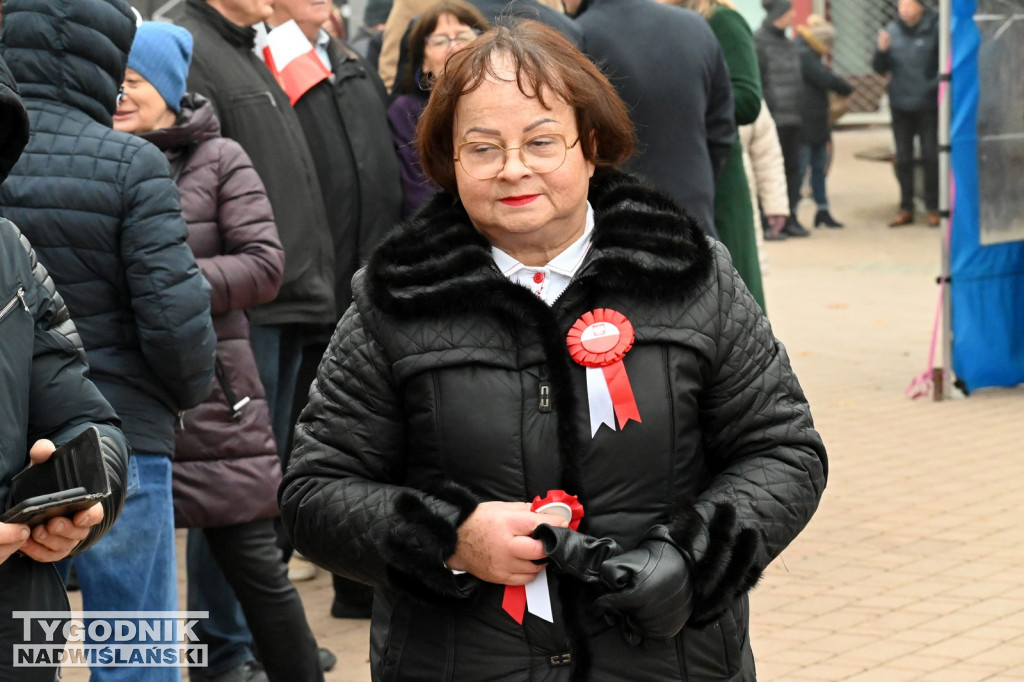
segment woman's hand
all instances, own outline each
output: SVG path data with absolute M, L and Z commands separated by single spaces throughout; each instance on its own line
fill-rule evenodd
M 546 557 L 541 541 L 529 537 L 538 524 L 566 527 L 568 523 L 564 518 L 556 515 L 530 512 L 530 504 L 492 501 L 479 504 L 473 512 L 459 528 L 456 552 L 445 562 L 450 569 L 465 571 L 484 581 L 507 585 L 525 585 L 533 580 L 542 567 L 532 562 Z

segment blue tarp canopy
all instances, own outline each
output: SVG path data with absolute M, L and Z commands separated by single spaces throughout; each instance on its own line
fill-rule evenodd
M 1024 240 L 995 242 L 983 236 L 983 222 L 991 223 L 990 212 L 982 221 L 982 202 L 999 201 L 1001 196 L 1013 201 L 1024 194 L 1024 159 L 1012 152 L 1001 164 L 994 154 L 991 168 L 987 156 L 979 155 L 978 115 L 980 96 L 990 97 L 990 92 L 981 93 L 985 79 L 979 76 L 979 56 L 988 46 L 975 20 L 977 0 L 952 0 L 951 9 L 952 92 L 950 126 L 952 189 L 952 227 L 950 248 L 952 361 L 954 373 L 967 391 L 993 386 L 1009 386 L 1024 383 Z M 981 145 L 1006 142 L 1013 150 L 1023 143 L 1015 134 L 997 135 Z M 1000 68 L 1013 72 L 1014 78 L 1021 79 L 1020 71 L 1003 62 Z M 1005 212 L 1000 220 L 1004 223 L 1024 217 Z M 985 158 L 986 167 L 979 174 L 979 158 Z M 1001 106 L 1015 109 L 1017 103 L 1010 101 Z M 990 179 L 983 174 L 1001 167 Z M 988 182 L 990 188 L 983 192 L 978 187 Z M 1007 38 L 999 32 L 995 39 Z M 990 191 L 998 183 L 999 192 Z

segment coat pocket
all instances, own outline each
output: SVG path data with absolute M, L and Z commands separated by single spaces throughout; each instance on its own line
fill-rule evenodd
M 749 608 L 748 596 L 744 595 L 734 601 L 719 619 L 702 628 L 685 627 L 678 640 L 685 678 L 689 682 L 719 682 L 737 679 L 742 671 L 744 657 L 743 652 L 747 645 Z
M 453 678 L 453 659 L 455 650 L 454 633 L 454 624 L 451 616 L 443 610 L 412 601 L 400 595 L 395 598 L 395 606 L 391 613 L 387 642 L 383 653 L 382 682 L 450 682 Z

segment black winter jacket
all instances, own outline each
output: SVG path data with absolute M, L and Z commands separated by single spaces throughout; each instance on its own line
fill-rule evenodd
M 337 321 L 333 289 L 334 281 L 333 249 L 317 173 L 302 128 L 287 97 L 265 65 L 252 51 L 255 37 L 254 29 L 233 24 L 204 0 L 186 0 L 184 16 L 179 23 L 193 34 L 194 52 L 187 83 L 189 92 L 201 94 L 211 102 L 220 121 L 222 135 L 237 141 L 250 157 L 266 188 L 286 255 L 284 282 L 275 301 L 253 308 L 249 314 L 251 322 L 260 325 L 309 324 L 332 325 Z
M 907 26 L 899 17 L 884 27 L 891 39 L 890 49 L 886 51 L 875 50 L 872 61 L 872 68 L 879 74 L 892 74 L 887 89 L 891 109 L 905 111 L 924 111 L 938 109 L 938 79 L 939 15 L 935 9 L 926 7 L 920 20 L 913 27 Z
M 582 29 L 586 53 L 609 78 L 628 107 L 636 129 L 637 151 L 624 168 L 643 177 L 695 218 L 707 233 L 715 237 L 714 202 L 716 180 L 731 152 L 737 136 L 731 79 L 719 42 L 705 19 L 691 10 L 642 0 L 592 0 L 577 20 Z
M 801 135 L 801 143 L 809 145 L 821 145 L 827 143 L 831 138 L 829 91 L 842 96 L 850 95 L 854 88 L 844 79 L 834 74 L 822 61 L 822 56 L 801 36 L 795 40 L 800 55 L 802 76 L 804 83 L 804 90 Z
M 802 122 L 803 88 L 800 57 L 795 43 L 787 38 L 785 32 L 766 20 L 754 34 L 755 44 L 760 70 L 764 99 L 778 127 L 800 127 Z
M 358 268 L 365 264 L 376 245 L 400 220 L 402 195 L 398 162 L 393 152 L 386 110 L 387 95 L 377 74 L 350 47 L 333 38 L 326 48 L 332 65 L 333 79 L 322 81 L 296 102 L 295 109 L 310 146 L 320 182 L 334 249 L 334 290 L 338 310 L 343 312 L 351 301 L 351 279 Z M 337 320 L 333 318 L 322 335 L 325 343 Z
M 19 85 L 30 119 L 32 135 L 23 155 L 0 190 L 0 211 L 23 229 L 59 287 L 89 354 L 90 377 L 120 416 L 134 452 L 172 456 L 175 416 L 178 411 L 196 404 L 206 396 L 213 373 L 215 338 L 209 312 L 209 290 L 185 241 L 187 232 L 166 160 L 156 148 L 137 137 L 110 129 L 112 113 L 134 33 L 134 16 L 123 0 L 6 0 L 0 49 Z
M 26 239 L 13 224 L 0 217 L 0 397 L 0 510 L 7 510 L 11 478 L 28 464 L 28 449 L 39 439 L 48 438 L 58 445 L 69 440 L 89 426 L 96 426 L 101 434 L 102 453 L 112 494 L 103 503 L 104 519 L 76 549 L 76 554 L 94 544 L 112 525 L 123 507 L 128 449 L 115 412 L 87 377 L 88 369 L 81 340 L 60 295 Z M 22 620 L 13 618 L 13 610 L 67 611 L 69 606 L 65 590 L 53 566 L 15 553 L 0 565 L 0 680 L 53 681 L 55 671 L 51 668 L 11 668 L 14 644 L 25 643 Z M 0 133 L 0 183 L 5 177 L 28 139 L 28 117 L 13 88 L 13 80 L 4 62 L 0 57 L 0 118 L 5 127 Z M 41 644 L 46 641 L 37 625 L 32 632 L 32 640 Z
M 439 193 L 406 226 L 390 235 L 355 281 L 355 301 L 338 326 L 296 430 L 296 446 L 281 491 L 282 515 L 298 550 L 332 571 L 377 586 L 370 640 L 373 680 L 497 680 L 754 680 L 745 591 L 812 517 L 826 480 L 826 454 L 784 350 L 736 273 L 723 246 L 710 241 L 666 199 L 616 172 L 598 172 L 588 197 L 597 215 L 591 251 L 568 289 L 551 308 L 497 271 L 487 243 L 451 196 Z M 441 563 L 455 551 L 458 527 L 482 500 L 525 501 L 559 488 L 578 495 L 586 511 L 581 530 L 633 549 L 654 524 L 668 524 L 690 561 L 697 597 L 694 619 L 670 644 L 648 650 L 628 647 L 616 628 L 587 613 L 593 594 L 569 578 L 552 576 L 554 624 L 528 615 L 520 627 L 501 608 L 503 588 L 468 576 L 455 577 Z M 624 360 L 643 422 L 590 435 L 585 371 L 567 355 L 566 332 L 583 313 L 603 306 L 619 311 L 633 323 L 637 341 Z
M 280 286 L 285 260 L 265 190 L 247 155 L 236 141 L 220 136 L 219 123 L 208 100 L 190 93 L 183 99 L 181 112 L 175 126 L 147 133 L 143 137 L 161 149 L 180 174 L 177 180 L 183 215 L 188 225 L 188 243 L 204 276 L 211 285 L 211 312 L 217 335 L 217 378 L 210 383 L 205 401 L 183 413 L 178 424 L 173 475 L 175 522 L 178 527 L 212 527 L 236 524 L 277 515 L 276 491 L 281 479 L 280 463 L 272 431 L 268 406 L 249 339 L 250 330 L 245 310 L 274 298 Z M 249 398 L 236 412 L 232 407 Z

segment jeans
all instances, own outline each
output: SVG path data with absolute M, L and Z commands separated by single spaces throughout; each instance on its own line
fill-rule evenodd
M 81 590 L 84 611 L 178 611 L 173 507 L 171 492 L 171 459 L 165 456 L 134 453 L 130 458 L 125 504 L 119 518 L 103 538 L 84 553 L 73 559 Z M 91 669 L 91 682 L 180 682 L 181 676 L 178 668 L 148 667 L 97 667 Z M 69 570 L 69 561 L 57 565 L 64 578 Z
M 892 127 L 896 151 L 896 172 L 900 187 L 900 209 L 914 213 L 914 139 L 916 135 L 919 139 L 921 161 L 924 177 L 924 203 L 927 211 L 938 211 L 938 113 L 936 109 L 921 111 L 910 111 L 892 110 Z
M 828 159 L 828 144 L 812 145 L 803 144 L 800 149 L 799 166 L 799 182 L 801 186 L 809 168 L 810 170 L 810 184 L 815 202 L 818 210 L 828 210 L 828 200 L 826 190 L 826 170 Z
M 801 143 L 800 139 L 801 133 L 801 126 L 778 126 L 777 131 L 783 158 L 787 184 L 790 214 L 795 217 L 800 198 L 800 182 L 799 165 Z
M 209 553 L 215 560 L 232 593 L 241 605 L 267 675 L 272 682 L 320 682 L 324 679 L 319 663 L 316 640 L 306 620 L 304 607 L 298 592 L 287 577 L 287 568 L 275 543 L 276 537 L 272 519 L 262 519 L 241 524 L 193 531 L 204 535 Z M 193 680 L 203 678 L 193 675 Z

